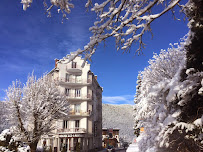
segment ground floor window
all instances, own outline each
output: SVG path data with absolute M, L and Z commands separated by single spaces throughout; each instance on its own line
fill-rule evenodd
M 87 150 L 88 146 L 85 138 L 81 137 L 68 137 L 66 138 L 59 138 L 60 143 L 59 146 L 59 150 L 62 152 L 67 152 L 67 150 L 76 151 Z M 86 146 L 86 150 L 85 148 Z

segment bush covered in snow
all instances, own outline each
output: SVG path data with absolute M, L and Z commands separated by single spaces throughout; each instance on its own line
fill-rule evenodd
M 17 151 L 18 143 L 16 140 L 15 135 L 14 137 L 12 132 L 11 129 L 5 129 L 5 131 L 4 129 L 0 135 L 0 151 Z

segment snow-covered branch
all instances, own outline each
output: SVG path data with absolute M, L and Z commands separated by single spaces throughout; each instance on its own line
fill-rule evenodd
M 71 3 L 71 0 L 50 0 L 50 4 L 47 4 L 46 0 L 43 1 L 45 2 L 43 2 L 45 9 L 46 7 L 46 12 L 48 13 L 48 17 L 52 16 L 51 15 L 51 10 L 53 6 L 55 6 L 59 9 L 57 10 L 59 14 L 60 10 L 61 11 L 63 15 L 63 18 L 66 18 L 67 15 L 65 14 L 69 14 L 71 12 L 71 8 L 75 8 L 74 7 L 73 3 Z M 23 9 L 24 11 L 27 10 L 28 6 L 29 8 L 30 6 L 33 1 L 34 0 L 21 0 L 21 2 L 23 5 Z
M 99 19 L 94 22 L 94 26 L 90 27 L 89 30 L 94 34 L 90 38 L 89 44 L 85 45 L 83 49 L 79 49 L 68 59 L 71 60 L 80 54 L 84 55 L 86 61 L 87 59 L 91 60 L 91 56 L 95 53 L 96 48 L 98 44 L 110 37 L 115 37 L 117 50 L 121 49 L 128 52 L 133 43 L 138 43 L 138 49 L 134 52 L 139 55 L 143 48 L 144 48 L 144 44 L 142 39 L 144 34 L 149 31 L 152 32 L 152 30 L 150 26 L 152 22 L 170 10 L 174 7 L 179 4 L 180 0 L 135 0 L 106 0 L 100 3 L 95 3 L 91 10 L 97 13 Z M 65 18 L 66 14 L 70 12 L 70 8 L 74 7 L 73 3 L 70 2 L 70 0 L 50 0 L 50 7 L 45 1 L 44 4 L 50 17 L 51 10 L 53 6 L 57 6 L 62 13 Z M 33 0 L 21 0 L 21 3 L 23 3 L 23 9 L 25 10 L 29 7 Z M 92 4 L 92 0 L 87 0 L 85 7 L 88 7 Z M 155 12 L 151 10 L 156 10 L 157 7 L 159 7 L 160 12 Z M 178 5 L 183 7 L 185 5 Z

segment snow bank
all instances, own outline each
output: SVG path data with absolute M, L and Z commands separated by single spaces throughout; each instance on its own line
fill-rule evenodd
M 138 145 L 134 143 L 135 144 L 130 144 L 126 151 L 127 152 L 139 152 L 139 150 Z

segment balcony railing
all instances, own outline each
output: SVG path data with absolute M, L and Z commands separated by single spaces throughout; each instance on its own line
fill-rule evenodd
M 69 65 L 69 66 L 66 67 L 67 72 L 76 73 L 82 73 L 82 67 L 80 66 L 76 66 L 74 69 L 73 67 Z
M 91 111 L 90 110 L 86 112 L 82 111 L 77 112 L 75 111 L 71 111 L 69 114 L 69 116 L 90 116 L 91 115 Z
M 67 97 L 67 98 L 72 99 L 92 99 L 92 95 L 89 94 L 85 95 L 80 94 L 79 96 L 77 93 L 77 95 L 74 93 L 65 93 Z
M 82 70 L 82 69 L 81 65 L 72 66 L 72 64 L 69 64 L 65 67 L 68 69 L 78 69 Z
M 76 79 L 70 78 L 72 79 L 60 78 L 61 79 L 57 78 L 60 82 L 68 83 L 75 84 L 90 84 L 93 82 L 89 79 L 85 80 L 81 79 Z
M 75 127 L 77 128 L 68 128 L 58 129 L 57 132 L 60 133 L 86 133 L 86 129 L 85 128 L 81 128 Z

